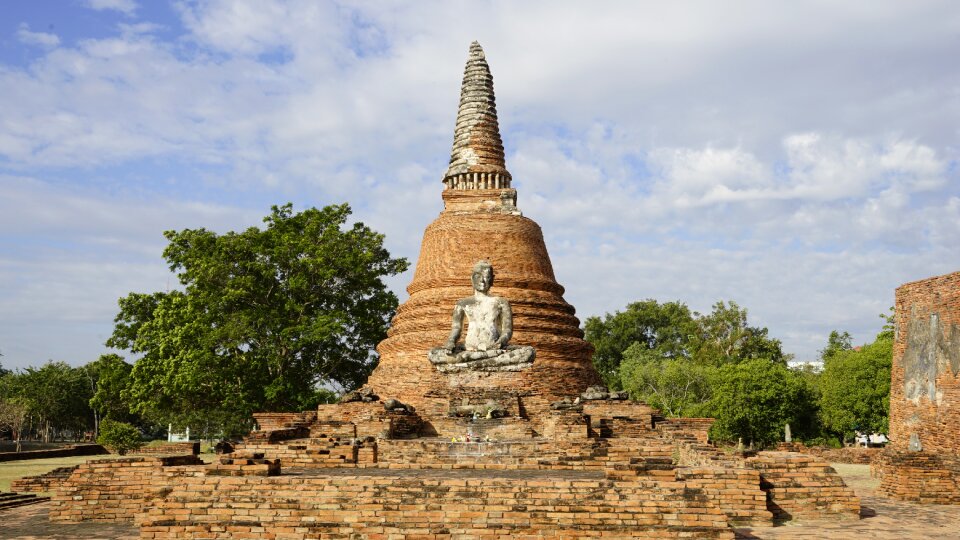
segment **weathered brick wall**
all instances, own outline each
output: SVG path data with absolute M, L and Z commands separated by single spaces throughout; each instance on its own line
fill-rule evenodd
M 164 497 L 172 487 L 190 476 L 202 475 L 203 463 L 196 455 L 170 457 L 139 457 L 104 460 L 91 460 L 79 466 L 61 486 L 52 498 L 49 515 L 51 520 L 69 522 L 94 521 L 116 522 L 131 521 L 151 503 Z
M 916 452 L 888 449 L 877 455 L 871 466 L 871 473 L 882 478 L 877 492 L 896 499 L 927 504 L 960 504 L 960 457 L 943 454 L 935 454 L 927 452 Z
M 666 437 L 679 438 L 691 438 L 702 444 L 707 444 L 709 440 L 709 431 L 716 419 L 710 418 L 669 418 L 662 421 L 656 422 L 656 430 L 662 435 Z
M 193 454 L 195 455 L 200 453 L 200 441 L 177 442 L 145 446 L 138 449 L 127 452 L 132 455 L 180 455 Z
M 583 414 L 589 419 L 590 431 L 590 436 L 607 438 L 614 437 L 626 437 L 631 438 L 647 436 L 655 436 L 653 421 L 654 410 L 646 404 L 624 400 L 590 400 L 583 403 Z
M 253 416 L 260 431 L 270 431 L 280 429 L 293 428 L 306 425 L 316 420 L 318 414 L 314 411 L 298 412 L 289 413 L 279 412 L 266 412 L 254 413 Z
M 507 537 L 542 538 L 600 536 L 607 538 L 734 538 L 725 515 L 702 491 L 677 482 L 647 482 L 617 483 L 604 479 L 523 478 L 471 477 L 347 476 L 337 475 L 329 477 L 282 476 L 278 477 L 246 477 L 241 483 L 218 477 L 185 478 L 165 500 L 148 509 L 141 528 L 141 538 L 272 538 L 274 534 L 289 540 L 321 537 L 436 537 L 470 538 Z M 384 505 L 384 492 L 403 504 Z
M 51 492 L 59 488 L 72 474 L 76 470 L 77 466 L 61 467 L 40 475 L 22 477 L 11 481 L 10 490 L 17 493 L 30 492 Z
M 767 506 L 767 493 L 760 488 L 761 480 L 759 471 L 751 469 L 711 468 L 680 468 L 676 470 L 676 478 L 690 487 L 701 489 L 705 495 L 714 499 L 727 516 L 731 525 L 738 526 L 752 525 L 754 526 L 770 524 L 774 516 Z
M 371 465 L 377 461 L 377 443 L 335 438 L 311 438 L 290 440 L 279 444 L 273 444 L 249 441 L 235 445 L 234 454 L 246 456 L 256 454 L 270 460 L 279 459 L 284 467 L 326 468 L 335 467 L 351 467 Z
M 743 467 L 743 455 L 736 453 L 727 453 L 711 444 L 701 444 L 693 438 L 676 440 L 678 456 L 678 463 L 683 466 L 692 467 L 729 468 Z
M 439 437 L 446 439 L 454 437 L 463 438 L 469 434 L 473 437 L 477 437 L 481 440 L 488 438 L 500 441 L 507 441 L 529 439 L 533 437 L 534 431 L 530 421 L 525 419 L 510 417 L 472 420 L 467 418 L 436 417 L 432 419 L 431 424 Z
M 800 518 L 823 518 L 827 517 L 855 519 L 859 518 L 860 502 L 852 489 L 846 486 L 842 479 L 831 466 L 813 456 L 791 452 L 760 452 L 755 457 L 745 458 L 745 466 L 758 470 L 761 477 L 761 488 L 768 493 L 768 508 L 774 515 L 775 519 L 782 520 Z
M 893 448 L 907 450 L 911 434 L 916 433 L 924 450 L 960 454 L 960 271 L 902 285 L 896 290 L 895 310 L 897 334 L 893 350 L 890 407 L 890 438 Z

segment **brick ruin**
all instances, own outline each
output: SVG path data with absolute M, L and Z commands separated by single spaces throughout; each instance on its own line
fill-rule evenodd
M 881 477 L 880 493 L 903 500 L 948 504 L 960 504 L 960 380 L 960 271 L 905 284 L 897 288 L 895 295 L 895 318 L 896 328 L 891 375 L 890 410 L 890 445 L 872 464 L 873 473 Z
M 794 452 L 724 453 L 707 441 L 712 419 L 667 419 L 653 408 L 596 387 L 599 378 L 590 360 L 592 352 L 554 274 L 539 225 L 521 214 L 503 155 L 490 72 L 480 45 L 473 43 L 466 66 L 450 166 L 443 179 L 444 211 L 426 230 L 408 300 L 398 310 L 388 336 L 378 347 L 382 360 L 364 387 L 336 404 L 301 413 L 264 413 L 255 415 L 259 428 L 212 465 L 197 464 L 193 455 L 170 458 L 146 456 L 82 464 L 60 485 L 50 518 L 62 521 L 119 520 L 139 523 L 142 538 L 258 538 L 299 539 L 324 537 L 525 538 L 593 537 L 616 538 L 734 538 L 733 526 L 770 524 L 775 519 L 816 518 L 858 519 L 860 501 L 823 460 Z M 535 347 L 534 363 L 515 371 L 441 372 L 426 356 L 448 336 L 453 303 L 471 293 L 471 266 L 481 257 L 497 268 L 493 293 L 509 300 L 513 310 L 513 343 Z

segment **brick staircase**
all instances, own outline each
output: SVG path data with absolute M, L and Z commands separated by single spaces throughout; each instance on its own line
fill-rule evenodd
M 11 508 L 41 503 L 49 500 L 49 497 L 36 495 L 32 493 L 28 494 L 24 494 L 8 492 L 0 492 L 0 511 Z
M 234 453 L 240 455 L 261 454 L 267 459 L 280 459 L 284 468 L 317 468 L 348 467 L 376 463 L 376 443 L 363 442 L 353 438 L 345 438 L 334 436 L 327 437 L 309 437 L 286 440 L 281 444 L 262 443 L 253 439 L 236 445 Z
M 71 466 L 57 468 L 43 474 L 23 477 L 12 481 L 10 488 L 15 492 L 51 492 L 60 486 L 76 470 L 77 466 Z

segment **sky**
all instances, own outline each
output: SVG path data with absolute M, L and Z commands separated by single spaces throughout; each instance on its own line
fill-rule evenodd
M 58 360 L 81 366 L 105 353 L 119 298 L 131 293 L 169 290 L 178 284 L 162 260 L 163 231 L 204 227 L 221 233 L 259 225 L 272 205 L 291 202 L 299 209 L 349 201 L 356 219 L 385 234 L 389 252 L 416 262 L 423 230 L 442 210 L 441 181 L 449 157 L 463 68 L 472 39 L 482 43 L 494 77 L 501 129 L 520 209 L 542 227 L 558 280 L 581 319 L 619 310 L 636 300 L 680 301 L 703 313 L 721 299 L 748 308 L 750 325 L 766 327 L 797 360 L 814 360 L 833 329 L 851 332 L 856 344 L 872 341 L 900 283 L 960 270 L 960 11 L 953 1 L 518 2 L 414 2 L 43 0 L 8 0 L 0 11 L 0 364 L 9 370 Z M 403 301 L 413 268 L 388 283 Z

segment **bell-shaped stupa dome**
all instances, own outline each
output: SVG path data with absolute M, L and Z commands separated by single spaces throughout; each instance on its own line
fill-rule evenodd
M 516 205 L 517 194 L 506 166 L 498 124 L 492 78 L 480 44 L 473 42 L 466 66 L 449 168 L 443 178 L 444 211 L 426 228 L 412 284 L 406 288 L 411 297 L 398 308 L 387 338 L 379 344 L 380 362 L 366 385 L 383 398 L 395 398 L 415 406 L 424 420 L 448 415 L 451 401 L 462 395 L 490 393 L 518 397 L 522 402 L 523 413 L 532 419 L 547 412 L 550 402 L 563 397 L 573 397 L 600 380 L 591 362 L 592 346 L 584 340 L 574 308 L 563 299 L 564 289 L 556 281 L 540 227 L 529 218 L 522 216 Z M 471 271 L 478 260 L 490 261 L 496 273 L 491 293 L 509 300 L 513 315 L 513 335 L 510 343 L 535 348 L 535 361 L 522 371 L 442 373 L 428 360 L 428 351 L 443 344 L 451 330 L 451 314 L 457 301 L 472 294 Z

